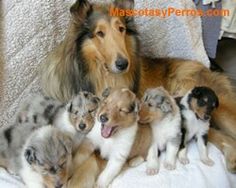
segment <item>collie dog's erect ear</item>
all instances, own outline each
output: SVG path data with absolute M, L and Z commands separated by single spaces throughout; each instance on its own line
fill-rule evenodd
M 91 4 L 86 0 L 77 0 L 72 6 L 70 9 L 71 14 L 74 20 L 74 21 L 79 23 L 85 19 L 89 10 L 91 9 Z
M 115 6 L 121 9 L 133 9 L 134 7 L 134 0 L 115 0 L 114 3 Z

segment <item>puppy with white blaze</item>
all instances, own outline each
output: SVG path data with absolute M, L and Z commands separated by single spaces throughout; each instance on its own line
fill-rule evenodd
M 208 132 L 210 124 L 211 115 L 214 109 L 216 109 L 219 105 L 218 97 L 213 90 L 207 87 L 195 87 L 184 96 L 182 98 L 178 98 L 180 109 L 181 107 L 182 121 L 182 129 L 183 137 L 180 149 L 179 155 L 179 159 L 182 164 L 188 164 L 189 160 L 187 156 L 187 146 L 190 141 L 195 138 L 197 143 L 198 148 L 201 161 L 207 165 L 211 166 L 215 163 L 208 157 L 207 145 L 208 139 L 207 141 Z
M 139 102 L 134 93 L 128 89 L 125 88 L 121 89 L 112 90 L 108 89 L 103 93 L 104 99 L 101 103 L 97 113 L 97 118 L 94 126 L 87 136 L 93 144 L 95 149 L 100 150 L 101 157 L 108 160 L 107 164 L 104 169 L 99 176 L 97 180 L 96 186 L 100 188 L 104 188 L 108 187 L 115 177 L 119 174 L 128 158 L 134 142 L 138 127 L 138 108 Z
M 149 89 L 146 91 L 142 100 L 140 112 L 140 123 L 145 124 L 149 123 L 151 127 L 152 131 L 153 138 L 152 139 L 152 143 L 149 149 L 147 157 L 147 168 L 146 173 L 149 175 L 153 175 L 158 173 L 160 166 L 158 161 L 158 157 L 163 150 L 166 150 L 166 155 L 164 165 L 165 169 L 171 170 L 175 169 L 176 165 L 176 161 L 177 155 L 181 141 L 181 117 L 179 108 L 176 103 L 173 97 L 171 97 L 167 91 L 162 87 L 157 87 L 159 88 Z

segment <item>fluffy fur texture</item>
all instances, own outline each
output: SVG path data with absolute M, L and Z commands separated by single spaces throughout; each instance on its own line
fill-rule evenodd
M 213 110 L 219 106 L 218 98 L 214 92 L 210 88 L 204 87 L 195 87 L 184 96 L 180 101 L 180 105 L 182 117 L 183 125 L 182 129 L 183 135 L 183 142 L 180 149 L 179 155 L 179 159 L 181 163 L 185 164 L 189 163 L 189 159 L 187 157 L 187 144 L 194 138 L 196 139 L 200 156 L 202 162 L 207 165 L 211 166 L 215 163 L 208 157 L 207 147 L 208 137 L 208 132 L 210 124 L 210 120 Z
M 166 158 L 164 163 L 164 167 L 169 170 L 175 169 L 175 165 L 178 152 L 181 140 L 181 117 L 179 109 L 175 101 L 164 88 L 161 87 L 153 89 L 148 89 L 144 95 L 140 113 L 140 122 L 149 123 L 152 129 L 152 143 L 149 149 L 147 159 L 147 171 L 146 171 L 148 175 L 153 175 L 159 172 L 159 166 L 158 157 L 162 151 L 166 149 Z
M 71 162 L 72 146 L 72 141 L 71 137 L 63 133 L 59 130 L 51 126 L 45 126 L 33 132 L 24 145 L 21 149 L 19 158 L 21 166 L 18 170 L 18 172 L 22 178 L 28 188 L 34 187 L 35 188 L 46 188 L 44 187 L 53 188 L 62 188 L 66 184 L 68 179 Z
M 146 89 L 163 86 L 173 95 L 183 96 L 191 89 L 196 86 L 207 86 L 213 89 L 219 98 L 220 103 L 219 107 L 213 114 L 212 119 L 215 125 L 234 139 L 236 139 L 236 102 L 235 94 L 227 77 L 220 73 L 212 72 L 201 64 L 197 62 L 178 59 L 167 59 L 169 58 L 155 59 L 140 57 L 138 37 L 133 19 L 129 17 L 111 17 L 109 13 L 109 7 L 113 6 L 121 8 L 133 8 L 134 4 L 134 0 L 115 0 L 115 2 L 110 4 L 101 4 L 91 3 L 87 0 L 77 0 L 71 9 L 72 20 L 66 37 L 62 44 L 48 57 L 48 61 L 43 65 L 42 72 L 42 86 L 47 94 L 62 101 L 67 101 L 81 90 L 85 90 L 93 92 L 100 96 L 103 90 L 109 86 L 127 87 L 136 93 L 141 97 Z M 209 137 L 210 141 L 217 145 L 219 143 Z M 235 151 L 231 150 L 232 154 Z

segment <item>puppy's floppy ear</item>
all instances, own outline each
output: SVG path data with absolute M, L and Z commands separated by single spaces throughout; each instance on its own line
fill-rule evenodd
M 68 101 L 70 102 L 66 105 L 66 110 L 71 113 L 73 108 L 73 104 L 72 101 Z
M 199 87 L 195 87 L 194 89 L 193 87 L 192 94 L 195 98 L 196 97 L 200 95 L 201 93 Z
M 102 94 L 102 97 L 106 98 L 110 95 L 111 89 L 111 87 L 109 87 L 105 89 Z
M 164 98 L 164 99 L 160 107 L 162 111 L 166 113 L 172 111 L 172 106 L 170 102 L 167 98 Z
M 30 146 L 30 147 L 27 148 L 24 153 L 24 156 L 27 162 L 31 165 L 31 164 L 36 162 L 37 158 L 36 157 L 36 149 L 35 148 Z
M 115 6 L 121 9 L 133 9 L 134 7 L 134 0 L 115 0 L 114 3 Z
M 70 9 L 70 11 L 74 21 L 79 23 L 81 22 L 86 18 L 87 14 L 91 9 L 91 4 L 87 1 L 89 0 L 77 0 L 72 6 Z
M 27 111 L 23 111 L 19 112 L 19 114 L 17 116 L 17 123 L 24 123 L 28 121 L 28 116 Z

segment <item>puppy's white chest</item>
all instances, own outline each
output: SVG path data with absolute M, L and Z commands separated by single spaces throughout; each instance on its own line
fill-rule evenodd
M 190 140 L 193 136 L 203 135 L 206 134 L 209 128 L 209 122 L 204 122 L 201 120 L 197 119 L 195 115 L 192 111 L 188 110 L 187 110 L 183 112 L 185 119 L 186 123 L 185 121 L 185 126 L 188 132 L 188 136 Z
M 92 142 L 94 144 L 95 148 L 100 150 L 100 153 L 102 157 L 108 159 L 112 156 L 116 156 L 120 155 L 124 156 L 128 156 L 134 140 L 137 129 L 137 125 L 135 125 L 131 127 L 124 130 L 120 130 L 116 135 L 114 135 L 110 138 L 103 138 L 101 135 L 101 126 L 99 122 L 96 122 L 94 127 L 91 131 L 87 136 Z

